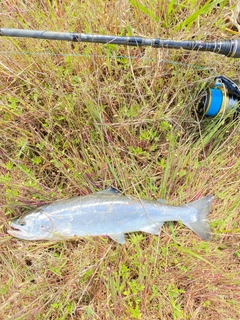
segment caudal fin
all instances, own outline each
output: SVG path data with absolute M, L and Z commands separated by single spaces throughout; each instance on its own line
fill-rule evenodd
M 193 221 L 184 221 L 182 222 L 192 230 L 204 240 L 208 240 L 210 238 L 211 234 L 210 228 L 209 226 L 207 217 L 211 208 L 211 205 L 214 197 L 211 194 L 200 199 L 190 203 L 186 205 L 188 207 L 192 207 L 196 209 L 196 211 L 195 215 L 192 220 Z

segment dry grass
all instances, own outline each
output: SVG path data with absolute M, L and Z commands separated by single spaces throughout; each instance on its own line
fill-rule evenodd
M 240 61 L 212 54 L 115 46 L 68 43 L 29 39 L 1 39 L 0 54 L 0 188 L 1 219 L 0 256 L 0 319 L 215 319 L 240 319 L 240 231 L 239 198 L 240 165 L 239 122 L 228 121 L 220 124 L 217 119 L 206 120 L 200 126 L 193 113 L 197 95 L 202 86 L 209 84 L 215 75 L 223 74 L 239 82 Z M 115 244 L 110 239 L 98 238 L 61 242 L 26 242 L 11 238 L 6 232 L 7 222 L 29 207 L 65 197 L 87 194 L 112 185 L 131 195 L 138 195 L 143 198 L 165 198 L 173 204 L 188 202 L 206 194 L 214 193 L 215 199 L 210 218 L 213 234 L 211 242 L 203 242 L 188 229 L 179 224 L 166 224 L 160 237 L 137 233 L 128 236 L 128 243 L 123 246 Z M 228 29 L 237 30 L 227 21 L 233 10 L 226 1 L 120 1 L 18 1 L 10 0 L 0 4 L 1 27 L 10 27 L 107 34 L 128 34 L 177 39 L 222 39 L 233 38 Z

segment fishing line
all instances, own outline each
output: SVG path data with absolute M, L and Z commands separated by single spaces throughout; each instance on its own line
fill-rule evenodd
M 208 70 L 213 71 L 213 68 L 206 67 L 202 66 L 200 66 L 190 63 L 177 62 L 172 60 L 165 59 L 161 59 L 146 57 L 127 55 L 110 55 L 88 54 L 84 54 L 64 53 L 60 53 L 42 52 L 20 51 L 0 51 L 0 55 L 4 56 L 17 55 L 26 55 L 31 56 L 35 55 L 44 56 L 44 55 L 56 57 L 72 57 L 93 58 L 100 58 L 121 59 L 141 60 L 150 61 L 154 61 L 165 64 L 170 64 L 180 66 L 189 66 L 193 68 L 193 69 Z

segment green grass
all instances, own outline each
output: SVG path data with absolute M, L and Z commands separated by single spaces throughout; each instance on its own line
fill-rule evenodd
M 213 77 L 221 73 L 239 82 L 239 61 L 215 54 L 106 45 L 77 44 L 29 39 L 0 38 L 0 205 L 0 319 L 7 319 L 177 319 L 240 319 L 240 246 L 239 184 L 240 178 L 240 166 L 239 121 L 212 119 L 200 122 L 193 116 L 199 90 L 213 83 Z M 119 245 L 107 238 L 90 238 L 58 242 L 25 242 L 10 237 L 6 232 L 9 221 L 29 208 L 63 198 L 95 192 L 112 185 L 131 196 L 152 199 L 164 198 L 169 202 L 176 205 L 189 202 L 208 194 L 215 194 L 215 200 L 209 218 L 213 235 L 210 242 L 203 242 L 181 223 L 165 223 L 160 237 L 138 233 L 127 235 L 127 245 Z M 230 7 L 227 1 L 156 1 L 76 1 L 45 1 L 30 2 L 9 0 L 1 4 L 1 27 L 125 35 L 135 35 L 179 39 L 230 39 L 236 30 L 227 18 L 235 7 Z

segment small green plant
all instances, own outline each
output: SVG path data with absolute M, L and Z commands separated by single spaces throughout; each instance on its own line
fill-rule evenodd
M 169 284 L 167 288 L 168 296 L 170 300 L 171 305 L 173 310 L 173 319 L 183 319 L 185 318 L 183 310 L 181 306 L 181 295 L 185 293 L 186 292 L 182 289 L 177 288 L 174 284 Z
M 239 239 L 240 229 L 239 202 L 239 121 L 233 121 L 231 117 L 197 120 L 195 113 L 198 93 L 220 74 L 238 80 L 240 60 L 207 53 L 146 47 L 127 47 L 123 46 L 1 37 L 0 74 L 0 222 L 0 319 L 28 320 L 71 319 L 93 320 L 158 319 L 240 319 Z M 218 39 L 230 39 L 237 31 L 232 19 L 237 15 L 235 5 L 226 0 L 182 1 L 171 0 L 71 1 L 37 1 L 9 0 L 1 2 L 1 28 L 16 28 L 146 37 L 168 39 L 214 41 Z M 164 223 L 159 236 L 140 232 L 126 235 L 127 241 L 123 247 L 110 239 L 92 237 L 55 242 L 30 242 L 13 239 L 7 232 L 9 220 L 23 214 L 28 210 L 58 199 L 87 194 L 109 187 L 114 186 L 133 198 L 162 199 L 173 205 L 182 205 L 208 194 L 215 194 L 214 203 L 209 217 L 212 234 L 211 242 L 202 241 L 180 222 Z

